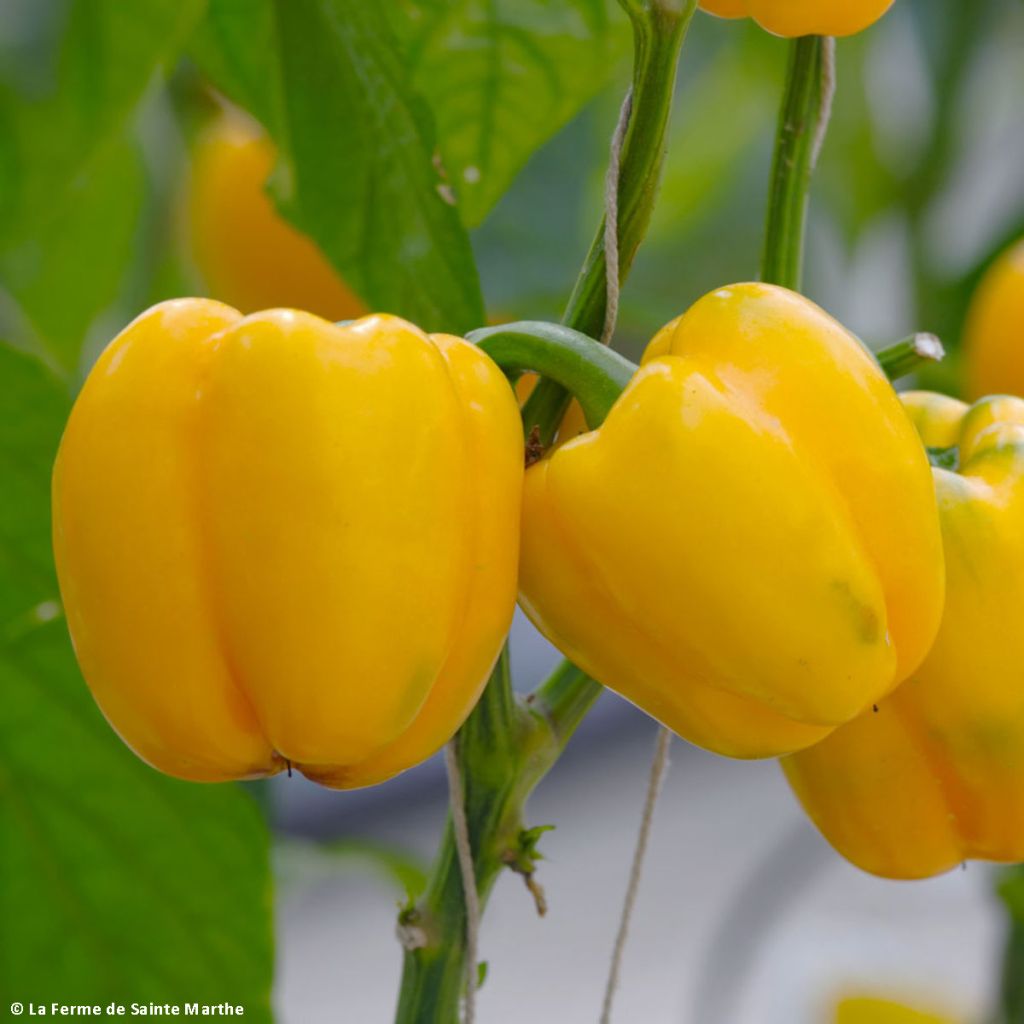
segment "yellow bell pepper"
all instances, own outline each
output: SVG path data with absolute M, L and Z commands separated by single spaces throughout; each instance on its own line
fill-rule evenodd
M 569 659 L 685 738 L 718 753 L 745 758 L 773 756 L 813 744 L 881 698 L 918 667 L 935 637 L 943 601 L 942 548 L 929 464 L 912 426 L 881 369 L 858 341 L 822 310 L 791 291 L 766 285 L 740 284 L 710 293 L 654 338 L 637 373 L 600 428 L 568 442 L 526 472 L 519 600 L 532 620 Z
M 1024 240 L 998 258 L 986 274 L 973 298 L 965 326 L 964 353 L 968 394 L 973 398 L 1000 393 L 1024 395 Z
M 834 1017 L 834 1024 L 955 1024 L 951 1018 L 928 1011 L 916 1009 L 889 1000 L 865 996 L 846 997 L 837 1005 Z
M 869 27 L 881 18 L 893 4 L 894 0 L 701 0 L 700 6 L 710 13 L 727 18 L 751 17 L 767 31 L 780 36 L 792 38 L 808 35 L 845 36 L 855 34 Z
M 341 328 L 302 311 L 274 310 L 247 316 L 211 300 L 185 299 L 157 305 L 128 326 L 101 355 L 74 407 L 58 453 L 53 480 L 54 544 L 61 591 L 79 663 L 99 705 L 125 742 L 149 763 L 172 776 L 207 781 L 270 775 L 290 765 L 327 786 L 350 788 L 380 781 L 428 757 L 452 736 L 476 701 L 504 640 L 515 603 L 523 435 L 514 396 L 501 372 L 482 352 L 459 338 L 427 334 L 395 316 L 371 316 Z
M 276 151 L 261 127 L 240 111 L 228 110 L 210 123 L 201 135 L 195 147 L 186 204 L 191 254 L 211 296 L 247 313 L 279 306 L 309 310 L 332 321 L 354 319 L 367 312 L 362 302 L 334 270 L 317 246 L 282 218 L 264 189 L 276 159 Z
M 818 746 L 786 760 L 786 774 L 811 818 L 841 854 L 866 871 L 892 879 L 936 876 L 970 858 L 998 861 L 1024 861 L 1024 688 L 1021 684 L 1024 644 L 1021 616 L 1024 609 L 1024 400 L 1002 397 L 985 399 L 970 407 L 940 395 L 909 393 L 903 398 L 927 446 L 942 449 L 958 446 L 959 470 L 934 468 L 947 566 L 947 599 L 939 635 L 925 662 L 895 694 Z

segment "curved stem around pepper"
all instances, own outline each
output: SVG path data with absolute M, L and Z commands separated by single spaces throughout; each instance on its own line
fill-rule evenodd
M 785 90 L 779 117 L 770 183 L 761 276 L 763 281 L 799 291 L 802 283 L 803 255 L 811 175 L 823 140 L 830 112 L 833 77 L 832 65 L 834 41 L 822 36 L 807 36 L 792 41 Z
M 525 321 L 478 330 L 468 335 L 466 339 L 473 342 L 507 373 L 516 375 L 525 371 L 533 371 L 558 384 L 579 401 L 588 426 L 594 430 L 600 425 L 637 369 L 635 364 L 586 335 L 562 325 Z

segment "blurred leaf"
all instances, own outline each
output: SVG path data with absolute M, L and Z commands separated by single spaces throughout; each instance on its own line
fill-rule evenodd
M 145 3 L 108 2 L 104 0 L 70 0 L 56 5 L 66 20 L 52 80 L 31 99 L 6 79 L 0 85 L 0 243 L 22 238 L 63 213 L 74 200 L 75 182 L 108 145 L 120 137 L 125 124 L 159 66 L 175 55 L 203 10 L 203 0 L 149 0 Z
M 121 139 L 102 153 L 85 174 L 78 177 L 69 188 L 69 204 L 30 236 L 0 254 L 0 277 L 19 305 L 47 359 L 66 371 L 76 370 L 85 333 L 94 318 L 116 300 L 129 262 L 135 255 L 139 218 L 143 207 L 146 183 L 141 157 L 135 145 Z
M 123 746 L 99 713 L 78 673 L 58 603 L 49 542 L 49 473 L 69 402 L 59 385 L 32 359 L 0 345 L 0 593 L 0 835 L 0 991 L 16 999 L 94 1003 L 113 1001 L 243 1003 L 247 1018 L 268 1022 L 272 955 L 267 836 L 258 811 L 239 787 L 190 785 L 166 779 L 141 763 Z
M 190 52 L 204 72 L 228 98 L 246 109 L 269 130 L 275 130 L 278 79 L 274 73 L 268 73 L 268 58 L 276 45 L 272 0 L 209 0 L 206 13 L 190 45 Z
M 472 227 L 480 223 L 535 150 L 570 120 L 608 82 L 628 48 L 630 36 L 623 19 L 611 17 L 618 7 L 607 0 L 568 0 L 555 4 L 542 0 L 403 0 L 396 12 L 414 82 L 430 104 L 435 116 L 441 153 L 455 189 L 464 221 Z

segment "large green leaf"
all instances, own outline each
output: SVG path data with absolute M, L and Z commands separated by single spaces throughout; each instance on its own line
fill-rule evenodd
M 49 545 L 49 471 L 69 402 L 60 387 L 33 359 L 0 345 L 0 741 L 0 992 L 6 1002 L 228 1002 L 245 1005 L 247 1020 L 268 1021 L 272 952 L 267 833 L 253 801 L 237 787 L 188 785 L 162 777 L 128 753 L 98 712 L 77 670 L 60 611 Z
M 268 73 L 268 59 L 276 44 L 275 25 L 271 0 L 209 0 L 206 13 L 190 44 L 190 52 L 204 72 L 226 96 L 247 110 L 266 127 L 276 134 L 278 79 L 274 72 Z
M 608 81 L 628 47 L 630 35 L 623 18 L 610 16 L 619 8 L 608 0 L 448 0 L 405 0 L 394 7 L 416 86 L 430 103 L 436 118 L 441 153 L 459 199 L 460 210 L 467 225 L 478 225 L 533 153 L 544 142 L 568 122 Z
M 255 0 L 240 7 L 237 0 L 212 0 L 193 50 L 204 70 L 230 96 L 257 116 L 272 133 L 282 155 L 273 193 L 286 216 L 314 240 L 371 307 L 409 317 L 425 329 L 464 332 L 483 322 L 482 300 L 471 247 L 438 158 L 430 112 L 412 84 L 408 67 L 383 6 L 354 0 Z M 267 60 L 276 52 L 276 77 Z
M 365 299 L 376 308 L 408 316 L 426 329 L 464 332 L 483 322 L 482 301 L 470 244 L 437 161 L 428 112 L 408 81 L 408 72 L 381 6 L 360 0 L 274 0 L 281 70 L 280 137 L 290 175 L 282 176 L 280 194 L 292 219 L 321 245 Z
M 22 74 L 15 84 L 13 70 L 1 65 L 0 98 L 0 241 L 22 238 L 62 212 L 73 201 L 76 181 L 108 144 L 116 141 L 157 69 L 178 51 L 203 10 L 203 0 L 148 0 L 144 3 L 103 0 L 45 0 L 37 5 L 52 18 L 63 19 L 58 52 L 51 61 L 40 58 L 35 63 L 47 69 L 42 81 L 33 80 L 30 88 Z

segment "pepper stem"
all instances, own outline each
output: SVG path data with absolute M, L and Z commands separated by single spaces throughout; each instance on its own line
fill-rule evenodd
M 697 0 L 619 0 L 631 20 L 634 38 L 634 63 L 631 110 L 621 152 L 617 204 L 619 284 L 626 280 L 637 252 L 646 233 L 656 200 L 667 146 L 666 139 L 681 47 L 697 6 Z M 607 304 L 607 256 L 605 248 L 605 222 L 602 218 L 564 314 L 563 324 L 592 336 L 600 335 L 604 326 Z M 524 406 L 524 418 L 528 431 L 537 425 L 543 445 L 551 442 L 569 401 L 566 390 L 553 381 L 541 381 Z
M 807 36 L 792 41 L 785 92 L 779 116 L 774 157 L 771 175 L 761 277 L 763 281 L 800 291 L 802 282 L 803 256 L 811 176 L 827 129 L 834 86 L 834 40 L 820 36 Z
M 931 333 L 917 333 L 877 352 L 876 357 L 882 368 L 891 381 L 895 381 L 913 372 L 920 367 L 929 363 L 942 361 L 945 356 L 945 350 L 939 338 Z
M 637 369 L 636 365 L 588 336 L 564 326 L 540 322 L 523 321 L 515 323 L 482 329 L 470 333 L 467 338 L 483 351 L 510 376 L 517 376 L 524 371 L 536 371 L 544 378 L 554 381 L 578 400 L 590 429 L 599 427 Z

